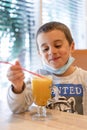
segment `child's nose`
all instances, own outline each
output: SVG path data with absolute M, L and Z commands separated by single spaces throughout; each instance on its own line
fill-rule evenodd
M 54 47 L 50 47 L 49 52 L 49 54 L 53 54 L 57 53 L 57 49 Z

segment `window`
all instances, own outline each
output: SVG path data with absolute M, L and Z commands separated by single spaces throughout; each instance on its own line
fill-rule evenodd
M 27 69 L 31 69 L 32 67 L 33 62 L 35 63 L 36 58 L 33 58 L 36 52 L 34 49 L 36 44 L 35 43 L 35 34 L 36 22 L 35 15 L 36 11 L 35 6 L 35 0 L 0 0 L 0 61 L 7 61 L 11 62 L 15 59 L 18 58 L 20 61 L 23 67 L 26 67 Z M 2 64 L 0 64 L 0 82 L 0 87 L 1 87 L 3 83 L 3 86 L 6 86 L 7 80 L 6 76 L 8 65 Z M 32 56 L 32 60 L 31 58 Z M 31 68 L 30 67 L 31 65 Z
M 80 49 L 84 49 L 87 48 L 86 37 L 86 30 L 87 32 L 86 28 L 87 24 L 86 26 L 86 17 L 85 2 L 87 1 L 83 0 L 49 0 L 51 1 L 47 0 L 42 0 L 42 23 L 45 23 L 49 21 L 56 21 L 63 22 L 69 27 L 71 31 L 75 42 L 76 48 Z

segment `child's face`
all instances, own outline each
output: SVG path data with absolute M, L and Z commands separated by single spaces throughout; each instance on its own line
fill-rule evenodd
M 44 33 L 40 33 L 37 38 L 37 42 L 39 49 L 39 53 L 41 57 L 41 58 L 45 63 L 54 68 L 57 69 L 61 67 L 66 63 L 74 48 L 74 44 L 73 42 L 70 46 L 69 44 L 65 36 L 65 35 L 62 31 L 58 30 L 54 30 L 49 32 Z

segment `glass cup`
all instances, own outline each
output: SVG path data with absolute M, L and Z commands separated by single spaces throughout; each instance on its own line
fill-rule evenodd
M 38 77 L 33 77 L 32 80 L 32 91 L 34 103 L 37 105 L 37 113 L 36 113 L 31 117 L 34 119 L 39 120 L 43 120 L 47 118 L 49 116 L 46 111 L 46 107 L 48 99 L 52 98 L 51 97 L 51 93 L 52 79 L 51 77 L 46 77 L 42 78 Z

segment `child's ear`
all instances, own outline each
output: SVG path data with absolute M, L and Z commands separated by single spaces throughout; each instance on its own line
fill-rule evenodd
M 71 47 L 71 53 L 73 53 L 75 49 L 75 44 L 76 43 L 72 42 Z

